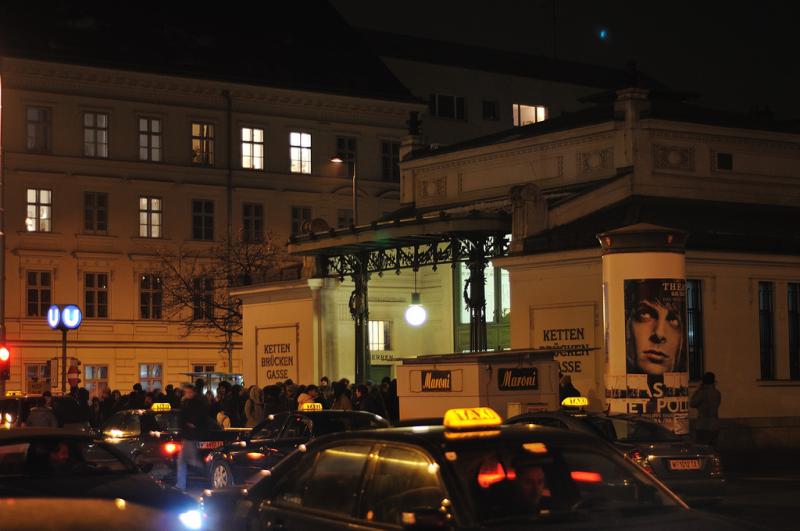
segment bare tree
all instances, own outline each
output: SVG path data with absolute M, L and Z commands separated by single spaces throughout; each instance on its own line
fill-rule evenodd
M 182 322 L 187 336 L 194 330 L 209 330 L 223 337 L 229 356 L 234 336 L 240 336 L 242 332 L 241 300 L 230 296 L 230 288 L 295 276 L 301 266 L 286 254 L 284 245 L 277 242 L 277 236 L 268 232 L 260 242 L 245 242 L 238 238 L 230 241 L 225 240 L 201 252 L 192 244 L 159 250 L 159 257 L 162 274 L 162 287 L 164 312 L 167 317 Z

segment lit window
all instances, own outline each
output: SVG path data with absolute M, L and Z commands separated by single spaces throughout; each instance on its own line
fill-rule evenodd
M 531 105 L 513 104 L 512 108 L 513 114 L 514 126 L 523 126 L 544 121 L 547 117 L 547 110 L 545 106 L 535 105 Z
M 139 199 L 139 236 L 146 238 L 160 238 L 162 235 L 162 198 L 149 196 L 141 196 Z
M 163 373 L 162 364 L 140 364 L 140 371 L 139 382 L 141 385 L 143 390 L 147 392 L 157 389 L 163 389 L 162 384 Z
M 100 397 L 104 389 L 108 389 L 108 365 L 86 365 L 84 368 L 84 385 L 91 397 L 95 396 Z
M 208 165 L 210 166 L 214 164 L 214 125 L 207 123 L 193 122 L 191 126 L 192 136 L 192 163 L 199 165 Z
M 369 351 L 391 351 L 391 321 L 369 320 Z
M 26 146 L 29 151 L 46 152 L 50 152 L 50 141 L 51 113 L 50 109 L 41 107 L 26 107 L 26 121 L 27 137 Z
M 84 192 L 84 232 L 90 234 L 103 234 L 107 233 L 108 216 L 108 194 L 101 192 Z
M 33 394 L 40 394 L 50 389 L 51 378 L 50 373 L 50 363 L 33 363 L 31 364 L 25 363 L 26 389 L 27 392 Z
M 52 191 L 44 189 L 27 189 L 27 206 L 26 229 L 29 232 L 50 232 L 52 229 Z
M 104 158 L 108 158 L 108 114 L 104 113 L 88 112 L 83 113 L 84 141 L 84 155 L 88 157 Z
M 262 129 L 243 127 L 241 131 L 242 168 L 247 169 L 264 170 L 264 130 Z
M 162 136 L 162 124 L 160 119 L 154 118 L 139 118 L 139 160 L 144 161 L 161 162 Z
M 311 174 L 311 135 L 307 133 L 295 132 L 290 132 L 290 149 L 291 173 L 296 173 Z

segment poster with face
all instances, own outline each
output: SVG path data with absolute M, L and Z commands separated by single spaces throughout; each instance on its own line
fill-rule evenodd
M 626 383 L 624 395 L 628 400 L 627 410 L 631 413 L 645 414 L 661 422 L 680 434 L 684 429 L 683 423 L 688 424 L 688 376 L 686 326 L 686 283 L 684 279 L 625 279 L 624 284 L 624 296 L 626 347 Z

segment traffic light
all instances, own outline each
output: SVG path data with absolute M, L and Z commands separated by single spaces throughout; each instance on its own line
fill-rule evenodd
M 0 380 L 8 380 L 10 377 L 10 353 L 7 347 L 3 346 L 0 349 Z

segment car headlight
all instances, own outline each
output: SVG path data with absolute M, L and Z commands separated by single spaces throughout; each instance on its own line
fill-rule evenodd
M 194 509 L 183 512 L 178 516 L 181 522 L 186 529 L 197 530 L 202 529 L 203 520 L 202 513 L 198 510 Z

